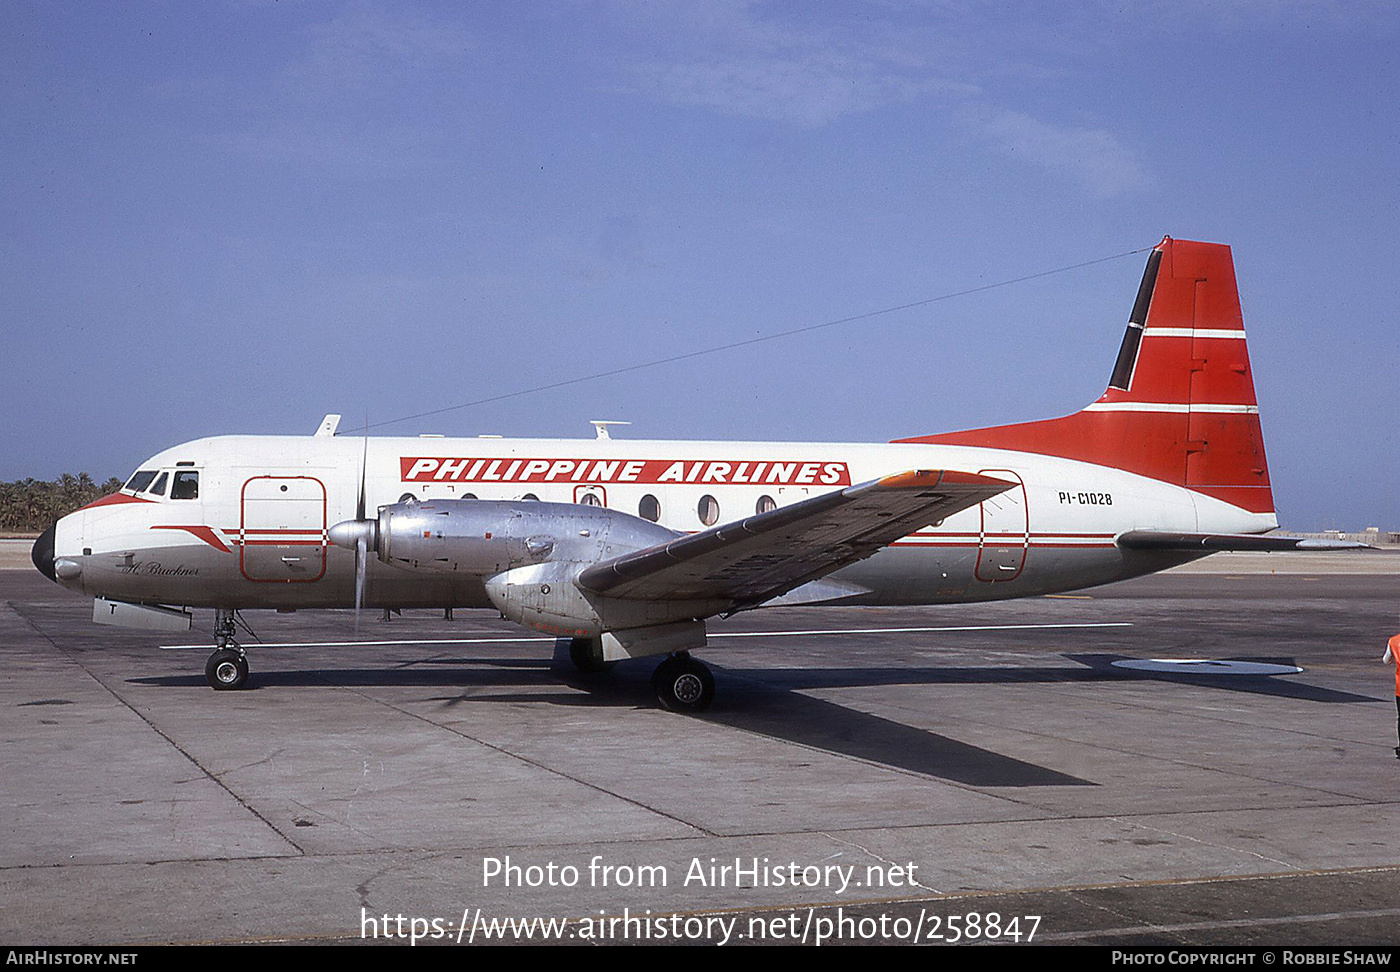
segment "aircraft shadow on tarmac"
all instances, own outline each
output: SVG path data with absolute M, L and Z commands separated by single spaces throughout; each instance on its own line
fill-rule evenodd
M 1057 667 L 888 667 L 747 669 L 714 667 L 723 690 L 713 707 L 700 717 L 710 722 L 965 785 L 987 787 L 1097 785 L 1089 781 L 901 723 L 803 694 L 803 690 L 898 685 L 1031 684 L 1064 682 L 1157 681 L 1321 703 L 1376 702 L 1374 698 L 1319 687 L 1274 676 L 1147 672 L 1112 667 L 1112 662 L 1127 656 L 1104 654 L 1062 655 L 1076 665 Z M 604 675 L 582 675 L 566 664 L 539 658 L 454 658 L 420 659 L 390 667 L 280 671 L 261 669 L 250 681 L 250 688 L 286 686 L 415 686 L 453 690 L 452 694 L 428 697 L 445 706 L 488 702 L 588 706 L 637 707 L 651 705 L 650 665 L 623 665 Z M 205 687 L 201 676 L 135 677 L 133 684 Z M 1291 664 L 1286 658 L 1234 659 Z M 585 691 L 578 693 L 559 693 L 560 683 Z

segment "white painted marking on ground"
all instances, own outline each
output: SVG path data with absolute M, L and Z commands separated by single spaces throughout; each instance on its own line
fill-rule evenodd
M 1237 675 L 1273 675 L 1302 673 L 1304 669 L 1291 665 L 1231 660 L 1187 659 L 1125 659 L 1112 662 L 1113 667 L 1135 670 L 1174 673 Z
M 717 632 L 708 634 L 709 639 L 839 635 L 980 631 L 1047 629 L 1099 628 L 1132 626 L 1133 622 L 1095 622 L 1091 623 L 1063 623 L 921 627 L 740 632 Z M 391 646 L 553 642 L 553 638 L 533 636 L 456 639 L 404 639 L 373 641 L 302 642 L 292 643 L 258 643 L 249 647 L 268 648 L 331 647 L 380 647 Z M 213 649 L 209 643 L 159 646 L 163 650 Z
M 542 642 L 552 642 L 554 638 L 544 638 L 535 636 L 462 639 L 404 639 L 373 641 L 302 642 L 292 643 L 255 643 L 249 647 L 266 648 L 335 647 L 374 647 L 420 645 L 443 645 Z M 207 643 L 199 644 L 167 645 L 159 646 L 163 650 L 206 649 L 213 647 Z
M 1133 622 L 1095 622 L 1091 623 L 1063 623 L 921 627 L 778 631 L 719 633 L 709 634 L 709 638 L 731 638 L 836 635 L 906 633 L 980 631 L 1072 628 L 1096 628 L 1132 626 Z

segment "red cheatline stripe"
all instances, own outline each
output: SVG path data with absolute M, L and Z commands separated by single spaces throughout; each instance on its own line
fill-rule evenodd
M 187 532 L 213 547 L 223 552 L 231 552 L 230 548 L 223 543 L 210 527 L 202 525 L 153 525 L 149 529 L 158 530 L 182 530 Z
M 322 528 L 290 528 L 286 529 L 243 529 L 223 532 L 230 533 L 241 533 L 249 535 L 288 535 L 319 534 L 323 532 Z
M 243 540 L 241 545 L 246 546 L 312 546 L 319 547 L 325 545 L 318 539 L 302 539 L 284 538 L 282 539 L 258 540 Z
M 136 503 L 152 503 L 156 501 L 117 492 L 101 498 L 80 508 L 84 510 L 111 505 L 118 505 Z

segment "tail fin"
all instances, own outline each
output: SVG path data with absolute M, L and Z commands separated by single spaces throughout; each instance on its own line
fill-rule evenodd
M 1153 248 L 1107 390 L 1098 400 L 1077 413 L 1063 418 L 897 440 L 1007 449 L 1063 457 L 1117 468 L 1193 489 L 1254 513 L 1270 513 L 1274 509 L 1231 252 L 1225 245 L 1167 239 Z

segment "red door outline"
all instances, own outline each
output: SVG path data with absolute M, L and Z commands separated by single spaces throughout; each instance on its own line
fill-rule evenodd
M 1023 571 L 1029 543 L 1029 513 L 1024 482 L 1016 472 L 1003 469 L 982 469 L 979 474 L 1016 482 L 1017 486 L 979 504 L 980 520 L 978 555 L 975 571 L 976 580 L 990 583 L 1003 582 L 1015 579 Z M 989 519 L 994 532 L 988 534 Z M 1018 517 L 1014 511 L 1018 505 L 1021 511 Z M 994 512 L 989 516 L 988 507 L 990 503 Z
M 324 482 L 313 476 L 291 476 L 263 475 L 248 478 L 240 489 L 240 520 L 238 536 L 240 571 L 247 580 L 262 583 L 312 583 L 320 580 L 326 573 L 327 522 L 327 494 Z M 248 527 L 247 493 L 249 485 L 260 480 L 287 481 L 308 481 L 316 484 L 320 493 L 320 526 L 301 529 Z M 248 546 L 305 547 L 317 547 L 319 551 L 319 568 L 314 577 L 268 577 L 254 576 L 248 572 L 245 556 Z

